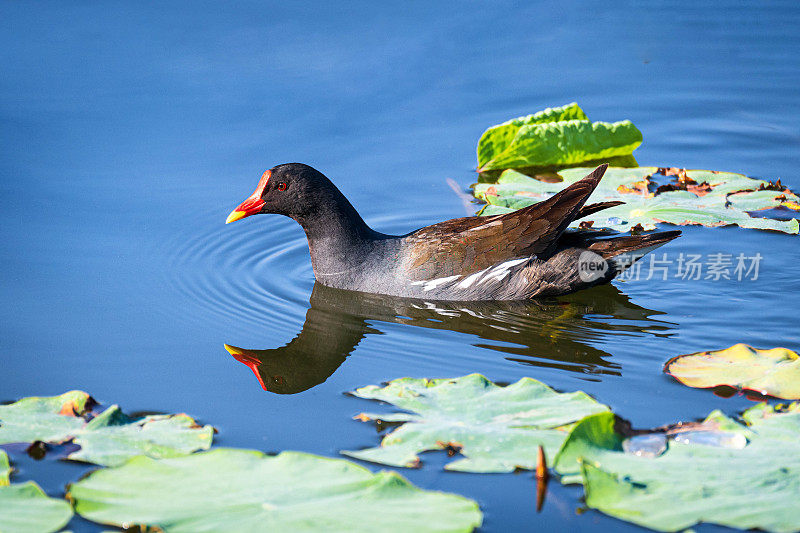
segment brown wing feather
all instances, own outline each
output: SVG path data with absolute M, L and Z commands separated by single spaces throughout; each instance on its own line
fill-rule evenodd
M 558 238 L 572 221 L 579 215 L 587 199 L 602 177 L 608 165 L 601 165 L 586 177 L 561 191 L 549 199 L 511 213 L 489 217 L 467 217 L 451 220 L 428 226 L 410 234 L 405 238 L 411 259 L 408 269 L 413 279 L 420 280 L 467 274 L 480 270 L 509 259 L 535 255 L 542 257 L 548 255 L 555 247 Z
M 608 201 L 606 202 L 600 202 L 583 206 L 579 211 L 575 219 L 576 220 L 582 219 L 595 213 L 599 211 L 620 205 L 622 205 L 626 202 L 620 201 Z
M 644 248 L 659 244 L 663 244 L 672 240 L 681 235 L 681 231 L 676 230 L 662 232 L 638 235 L 624 235 L 616 237 L 598 240 L 588 245 L 588 249 L 592 250 L 607 259 L 623 253 L 635 251 Z

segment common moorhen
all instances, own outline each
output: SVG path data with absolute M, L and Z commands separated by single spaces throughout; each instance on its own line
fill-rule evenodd
M 325 175 L 305 164 L 291 163 L 276 166 L 263 174 L 254 193 L 228 216 L 226 224 L 254 214 L 272 213 L 290 216 L 302 226 L 308 239 L 313 270 L 317 281 L 329 287 L 430 300 L 512 300 L 564 294 L 609 281 L 648 252 L 680 235 L 680 231 L 621 236 L 595 230 L 567 228 L 573 221 L 623 202 L 606 202 L 584 205 L 604 174 L 607 164 L 601 165 L 584 178 L 546 200 L 508 214 L 486 217 L 463 217 L 431 225 L 401 236 L 382 234 L 370 228 L 347 199 Z

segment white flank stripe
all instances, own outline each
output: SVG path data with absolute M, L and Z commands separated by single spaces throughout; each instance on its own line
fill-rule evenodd
M 530 258 L 523 258 L 504 262 L 492 267 L 487 268 L 469 275 L 460 282 L 456 287 L 463 289 L 468 288 L 477 282 L 479 284 L 493 280 L 501 280 L 507 276 L 511 268 L 525 262 L 529 261 Z M 457 275 L 428 280 L 410 282 L 412 286 L 422 285 L 425 293 L 442 285 L 456 280 L 463 276 Z
M 521 258 L 523 259 L 510 260 L 493 267 L 492 270 L 478 283 L 481 284 L 493 280 L 501 281 L 509 273 L 509 269 L 522 263 L 527 262 L 530 258 Z
M 440 278 L 431 280 L 424 282 L 423 291 L 427 292 L 434 289 L 440 285 L 453 281 L 461 277 L 461 276 L 457 275 L 452 276 Z
M 476 280 L 486 273 L 488 269 L 483 270 L 479 271 L 468 276 L 463 281 L 458 284 L 458 288 L 467 288 L 471 286 Z

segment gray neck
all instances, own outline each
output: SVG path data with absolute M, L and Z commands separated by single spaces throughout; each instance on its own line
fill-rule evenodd
M 321 281 L 353 277 L 355 271 L 360 271 L 359 266 L 366 260 L 376 241 L 387 237 L 371 229 L 363 220 L 352 205 L 339 191 L 335 189 L 333 201 L 319 203 L 314 212 L 303 216 L 293 217 L 303 228 L 307 236 L 313 269 L 316 278 Z

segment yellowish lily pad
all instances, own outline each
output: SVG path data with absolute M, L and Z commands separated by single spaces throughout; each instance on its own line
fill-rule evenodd
M 665 364 L 664 371 L 685 385 L 697 388 L 709 388 L 724 385 L 785 399 L 800 399 L 800 356 L 794 351 L 784 348 L 760 349 L 741 343 L 725 349 L 680 355 L 671 359 Z

